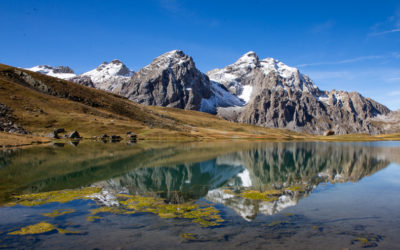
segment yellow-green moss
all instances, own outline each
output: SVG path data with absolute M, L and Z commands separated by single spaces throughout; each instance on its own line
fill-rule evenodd
M 366 238 L 362 237 L 359 237 L 355 240 L 358 241 L 364 244 L 368 243 L 370 241 Z
M 98 214 L 100 213 L 104 213 L 121 214 L 134 214 L 135 212 L 136 211 L 131 211 L 123 208 L 121 207 L 101 207 L 94 209 L 90 210 L 90 211 L 93 216 Z
M 269 202 L 274 201 L 278 199 L 278 195 L 282 194 L 283 193 L 279 190 L 268 190 L 261 193 L 261 192 L 254 190 L 245 190 L 247 191 L 243 191 L 240 195 L 241 196 L 244 198 L 252 200 L 258 200 L 267 201 Z
M 190 202 L 182 204 L 166 204 L 163 199 L 155 197 L 148 197 L 136 195 L 118 195 L 118 198 L 123 199 L 119 201 L 121 206 L 117 209 L 124 211 L 122 212 L 118 212 L 124 214 L 128 213 L 141 212 L 147 212 L 155 214 L 162 218 L 180 218 L 191 219 L 193 222 L 205 227 L 217 226 L 224 221 L 221 217 L 218 210 L 212 206 L 206 207 L 201 207 L 197 204 Z
M 57 227 L 57 231 L 61 234 L 81 234 L 81 231 L 74 231 L 58 228 Z
M 57 228 L 53 225 L 49 223 L 45 222 L 41 222 L 36 224 L 27 226 L 20 229 L 20 230 L 8 233 L 10 235 L 19 235 L 36 234 L 40 234 L 48 232 L 50 232 L 56 229 Z
M 71 190 L 67 190 L 55 191 L 39 193 L 29 194 L 15 196 L 13 197 L 17 200 L 6 205 L 11 206 L 18 205 L 27 206 L 32 206 L 43 205 L 49 203 L 55 202 L 64 203 L 69 202 L 73 200 L 80 199 L 91 199 L 89 196 L 101 191 L 101 188 L 91 187 L 79 189 Z
M 75 212 L 75 210 L 73 209 L 59 209 L 55 210 L 49 213 L 43 213 L 42 215 L 52 218 L 53 218 L 67 214 L 69 214 Z
M 103 217 L 97 216 L 88 216 L 86 219 L 86 220 L 92 222 L 100 219 Z
M 197 235 L 196 235 L 192 233 L 181 233 L 180 235 L 181 237 L 186 239 L 189 240 L 197 240 Z
M 288 221 L 274 221 L 270 223 L 269 222 L 268 226 L 273 227 L 278 225 L 282 225 L 287 224 L 290 222 Z
M 228 194 L 232 194 L 233 195 L 234 194 L 232 190 L 228 189 L 226 189 L 225 188 L 224 193 Z

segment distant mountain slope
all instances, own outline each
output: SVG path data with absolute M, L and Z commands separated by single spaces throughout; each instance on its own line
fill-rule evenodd
M 53 67 L 46 65 L 42 65 L 29 68 L 26 69 L 28 70 L 41 73 L 49 76 L 53 76 L 61 79 L 68 80 L 75 82 L 82 85 L 95 88 L 117 93 L 130 79 L 135 72 L 131 70 L 124 64 L 119 60 L 114 60 L 109 63 L 108 62 L 104 62 L 96 68 L 80 75 L 76 75 L 72 69 L 68 67 L 64 66 Z
M 291 131 L 263 128 L 250 125 L 232 123 L 212 115 L 200 112 L 158 107 L 148 107 L 138 104 L 118 95 L 76 84 L 72 82 L 9 66 L 0 64 L 0 103 L 9 108 L 15 125 L 22 127 L 33 135 L 46 135 L 56 128 L 64 128 L 68 131 L 77 130 L 83 137 L 90 138 L 94 136 L 99 136 L 105 133 L 109 135 L 114 134 L 123 136 L 129 131 L 139 135 L 139 138 L 152 139 L 179 139 L 192 140 L 204 138 L 254 138 L 289 139 L 302 136 Z
M 60 66 L 54 67 L 47 65 L 39 65 L 31 68 L 27 68 L 27 70 L 28 70 L 41 73 L 46 75 L 55 77 L 67 80 L 77 76 L 76 75 L 72 69 L 70 67 L 66 66 Z

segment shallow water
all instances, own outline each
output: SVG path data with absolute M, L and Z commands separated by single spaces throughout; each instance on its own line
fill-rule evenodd
M 359 248 L 400 249 L 400 142 L 341 143 L 303 142 L 271 143 L 238 141 L 228 142 L 163 144 L 155 143 L 122 144 L 82 143 L 78 145 L 60 144 L 51 146 L 4 151 L 0 151 L 0 248 L 115 249 L 161 249 L 179 248 L 200 249 L 222 247 L 244 249 L 252 248 L 327 249 Z M 20 232 L 41 222 L 49 223 L 49 230 L 34 230 L 22 236 Z

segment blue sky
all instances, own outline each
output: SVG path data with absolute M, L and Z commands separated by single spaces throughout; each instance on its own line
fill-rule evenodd
M 194 58 L 197 67 L 204 72 L 231 64 L 243 54 L 251 50 L 256 52 L 260 58 L 271 57 L 278 59 L 288 65 L 297 67 L 304 73 L 310 76 L 321 89 L 340 89 L 350 91 L 357 91 L 382 103 L 393 109 L 400 109 L 400 1 L 310 1 L 215 1 L 148 0 L 144 1 L 76 1 L 38 0 L 34 1 L 12 0 L 0 0 L 0 62 L 19 67 L 29 67 L 41 64 L 71 66 L 78 74 L 94 68 L 103 62 L 118 58 L 135 71 L 148 64 L 158 55 L 174 49 L 180 49 Z

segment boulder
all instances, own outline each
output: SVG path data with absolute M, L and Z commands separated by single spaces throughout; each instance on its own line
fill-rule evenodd
M 56 134 L 60 133 L 64 133 L 67 131 L 63 128 L 58 128 L 54 130 L 54 133 L 58 133 Z
M 78 139 L 82 138 L 78 132 L 79 131 L 72 131 L 74 132 L 70 133 L 68 137 L 72 139 Z
M 325 136 L 331 136 L 335 134 L 335 132 L 331 130 L 329 130 L 325 132 L 324 135 Z
M 58 139 L 60 138 L 58 134 L 61 133 L 62 133 L 66 132 L 64 128 L 57 128 L 57 130 L 56 128 L 50 136 L 51 138 Z
M 121 141 L 122 139 L 120 136 L 116 135 L 111 135 L 110 138 L 110 140 L 114 142 L 117 141 Z
M 135 134 L 129 134 L 127 137 L 128 140 L 132 142 L 136 141 L 137 139 L 137 135 Z

